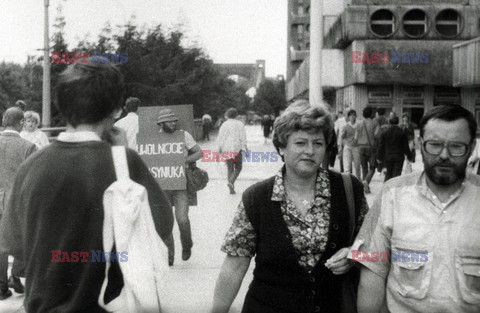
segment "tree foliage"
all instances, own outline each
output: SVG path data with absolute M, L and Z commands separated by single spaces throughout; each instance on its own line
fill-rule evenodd
M 261 114 L 273 114 L 278 115 L 281 110 L 285 108 L 286 103 L 285 96 L 285 85 L 283 80 L 279 80 L 265 79 L 259 86 L 256 92 L 251 108 L 255 111 Z
M 126 97 L 134 96 L 142 99 L 142 105 L 152 106 L 163 105 L 193 104 L 195 117 L 208 113 L 214 117 L 220 117 L 230 107 L 235 107 L 241 112 L 248 110 L 249 100 L 244 87 L 221 75 L 214 66 L 212 61 L 199 47 L 183 47 L 182 42 L 184 35 L 179 29 L 166 33 L 160 24 L 153 27 L 138 27 L 133 17 L 126 25 L 113 27 L 107 22 L 95 41 L 90 41 L 89 33 L 74 46 L 69 46 L 65 39 L 65 26 L 67 22 L 64 18 L 60 4 L 55 19 L 51 50 L 70 54 L 74 52 L 91 52 L 128 53 L 128 62 L 118 65 L 125 78 Z M 40 112 L 41 104 L 42 69 L 40 63 L 32 67 L 1 63 L 0 68 L 0 110 L 10 106 L 18 99 L 25 99 L 28 105 L 30 101 L 35 101 L 35 107 Z M 54 88 L 60 74 L 69 64 L 51 63 L 52 101 L 55 97 Z M 57 126 L 59 119 L 55 107 L 52 106 L 52 123 Z M 29 90 L 32 85 L 37 86 Z

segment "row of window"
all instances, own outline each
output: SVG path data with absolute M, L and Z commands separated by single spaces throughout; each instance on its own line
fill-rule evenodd
M 422 9 L 413 9 L 406 12 L 401 19 L 402 28 L 406 35 L 412 38 L 420 38 L 427 34 L 430 28 L 431 21 L 429 16 Z M 439 12 L 434 19 L 434 28 L 439 35 L 446 38 L 453 38 L 460 34 L 463 25 L 461 15 L 456 11 L 452 9 L 446 9 Z M 399 25 L 397 16 L 389 10 L 385 9 L 381 9 L 374 12 L 370 18 L 370 29 L 373 34 L 381 38 L 386 38 L 392 36 L 398 29 Z

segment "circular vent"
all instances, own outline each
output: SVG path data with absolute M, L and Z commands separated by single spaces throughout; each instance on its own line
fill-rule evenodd
M 370 29 L 372 33 L 378 37 L 385 38 L 390 36 L 394 34 L 396 30 L 396 18 L 394 14 L 390 11 L 385 9 L 381 9 L 376 11 L 371 15 L 370 20 Z

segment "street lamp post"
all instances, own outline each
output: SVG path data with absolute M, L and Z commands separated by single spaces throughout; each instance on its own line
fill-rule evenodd
M 322 79 L 322 59 L 323 37 L 323 0 L 310 0 L 310 51 L 309 88 L 309 100 L 312 105 L 316 106 L 320 106 L 323 102 Z
M 49 43 L 49 18 L 48 16 L 49 0 L 44 0 L 44 49 L 43 72 L 43 86 L 42 109 L 42 122 L 44 127 L 49 127 L 51 124 L 51 110 L 50 79 L 50 60 L 49 56 L 50 52 Z

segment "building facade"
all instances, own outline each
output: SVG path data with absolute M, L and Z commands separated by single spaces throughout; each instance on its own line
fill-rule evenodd
M 339 62 L 343 62 L 343 86 L 334 86 L 335 92 L 333 105 L 337 111 L 349 107 L 360 111 L 367 106 L 385 108 L 386 112 L 393 111 L 399 115 L 405 112 L 410 114 L 413 122 L 418 123 L 425 111 L 439 104 L 454 104 L 461 105 L 472 111 L 480 120 L 480 87 L 475 83 L 462 83 L 454 81 L 454 49 L 461 50 L 462 44 L 480 36 L 480 0 L 373 0 L 344 0 L 344 8 L 324 37 L 324 48 L 340 50 L 342 56 Z M 471 73 L 475 68 L 463 67 L 463 75 L 477 75 Z M 295 92 L 287 92 L 291 98 L 296 98 Z M 327 91 L 329 79 L 324 79 Z M 469 54 L 474 54 L 471 48 Z

